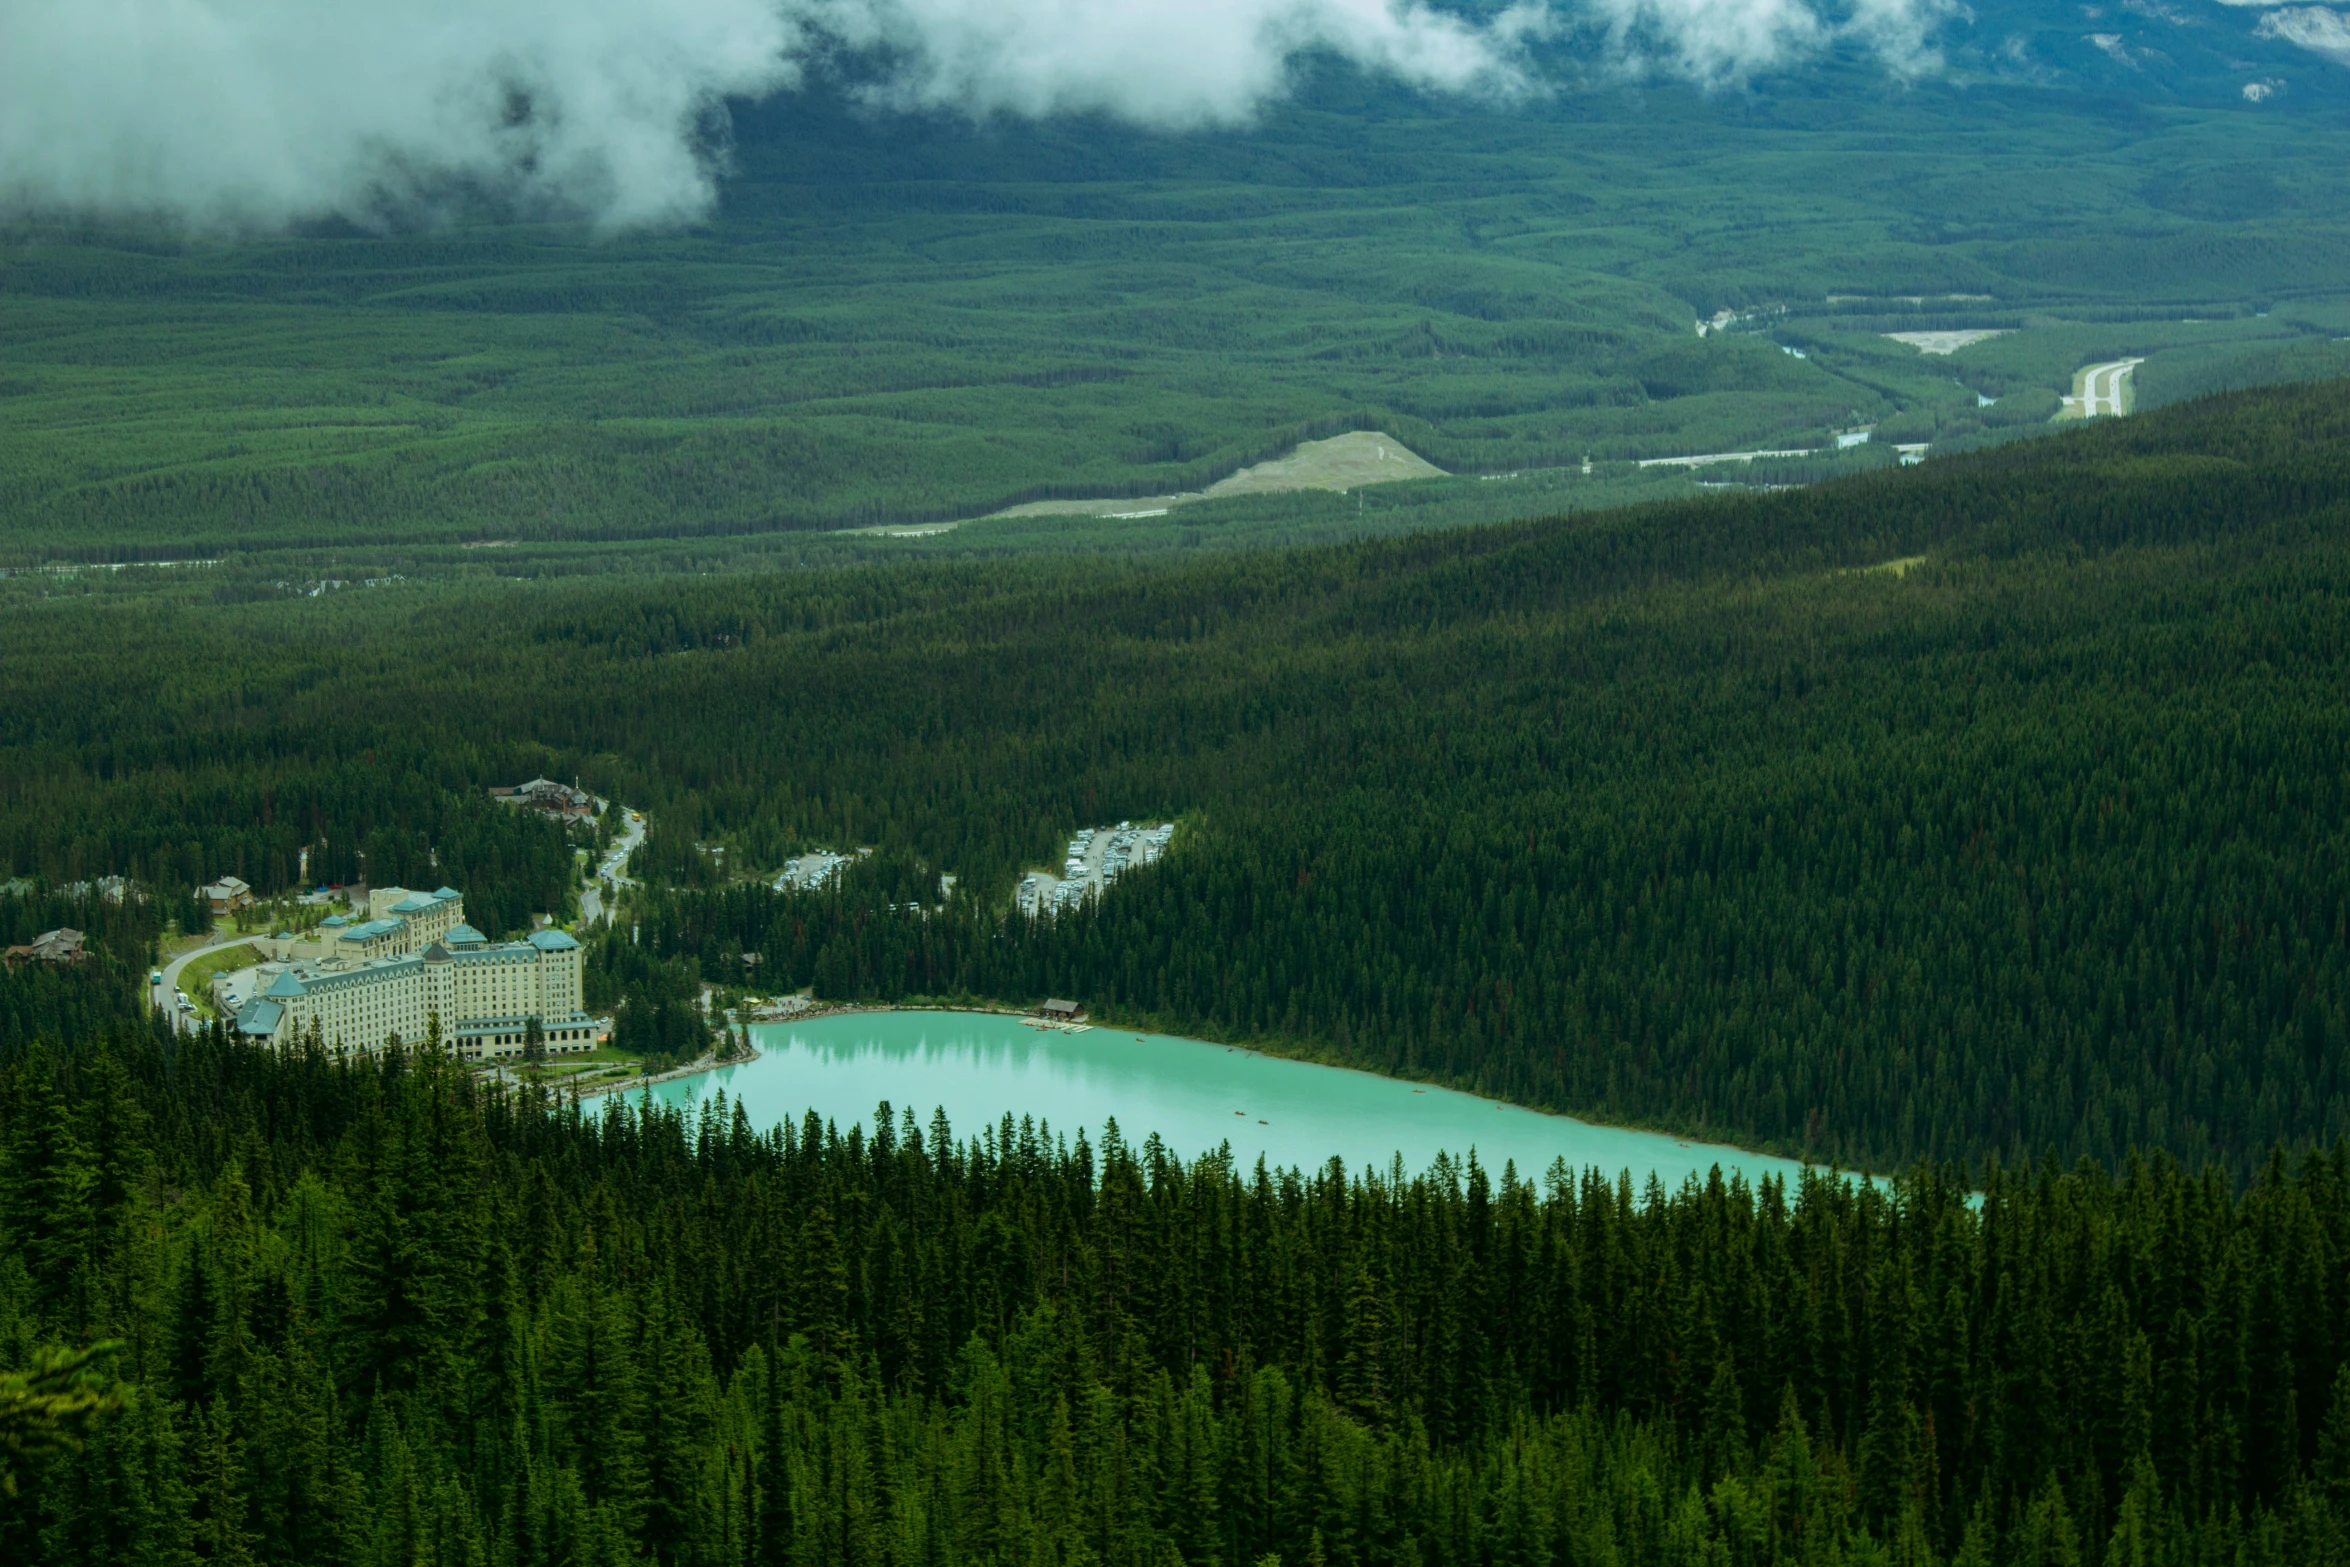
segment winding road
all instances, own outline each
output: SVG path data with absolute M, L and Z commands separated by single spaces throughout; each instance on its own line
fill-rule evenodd
M 610 883 L 614 890 L 635 884 L 624 872 L 627 859 L 644 837 L 645 825 L 642 813 L 606 803 L 606 810 L 619 809 L 623 816 L 623 832 L 614 841 L 597 867 L 597 881 Z M 601 887 L 591 886 L 581 894 L 581 923 L 583 927 L 596 923 L 606 915 Z
M 221 935 L 172 959 L 161 968 L 161 981 L 150 986 L 151 1000 L 156 1009 L 165 1013 L 171 1020 L 175 1032 L 185 1032 L 195 1019 L 194 1015 L 178 1010 L 175 995 L 184 969 L 190 961 L 221 948 L 251 941 L 254 935 L 250 932 Z

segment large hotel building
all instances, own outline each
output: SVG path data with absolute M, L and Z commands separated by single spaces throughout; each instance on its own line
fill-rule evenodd
M 468 1060 L 522 1055 L 531 1022 L 538 1023 L 548 1054 L 590 1051 L 608 1031 L 604 1021 L 587 1016 L 582 1009 L 581 949 L 575 938 L 558 930 L 539 930 L 520 942 L 492 943 L 463 921 L 462 896 L 446 886 L 428 894 L 393 888 L 371 891 L 367 920 L 326 920 L 316 942 L 287 943 L 281 960 L 263 963 L 255 977 L 257 993 L 237 1013 L 236 1028 L 246 1038 L 287 1049 L 315 1030 L 327 1048 L 338 1053 L 379 1051 L 392 1042 L 421 1043 L 437 1018 L 444 1047 Z M 313 946 L 317 955 L 294 955 Z

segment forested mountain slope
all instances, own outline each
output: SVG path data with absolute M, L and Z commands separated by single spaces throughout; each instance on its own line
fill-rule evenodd
M 2274 1144 L 2328 1143 L 2350 1129 L 2344 970 L 2350 923 L 2343 765 L 2350 409 L 2335 385 L 2242 395 L 1820 489 L 1382 543 L 1170 565 L 1026 562 L 687 581 L 389 590 L 362 598 L 217 607 L 98 595 L 9 601 L 0 675 L 18 693 L 0 730 L 0 832 L 17 870 L 284 876 L 303 842 L 359 843 L 423 799 L 552 768 L 655 813 L 645 869 L 682 888 L 643 916 L 644 949 L 725 977 L 757 949 L 762 983 L 846 996 L 1078 994 L 1121 1016 L 1467 1084 L 1529 1102 L 1871 1164 L 2052 1150 L 2115 1161 L 2134 1143 L 2249 1172 Z M 1184 819 L 1170 859 L 1082 916 L 1040 927 L 1007 916 L 1011 880 L 1076 824 L 1156 815 Z M 872 842 L 884 850 L 840 892 L 792 898 L 714 880 L 700 841 L 753 868 L 810 843 Z M 941 868 L 962 878 L 944 914 L 890 912 Z

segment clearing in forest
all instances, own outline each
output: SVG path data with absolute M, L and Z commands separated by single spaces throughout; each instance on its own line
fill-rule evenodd
M 1895 332 L 1883 334 L 1888 338 L 1917 348 L 1922 354 L 1946 356 L 1975 343 L 2006 334 L 2013 329 L 1969 329 L 1965 330 Z
M 1000 516 L 1082 515 L 1114 518 L 1156 516 L 1181 505 L 1233 496 L 1314 489 L 1344 491 L 1376 484 L 1447 476 L 1384 432 L 1353 432 L 1324 440 L 1304 442 L 1287 455 L 1245 468 L 1201 490 L 1151 497 L 1115 497 L 1031 502 L 994 514 Z

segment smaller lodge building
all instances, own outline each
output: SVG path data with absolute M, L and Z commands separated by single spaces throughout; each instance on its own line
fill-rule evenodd
M 567 823 L 592 818 L 597 814 L 598 802 L 590 792 L 541 777 L 513 787 L 491 787 L 489 794 L 501 802 L 521 805 Z
M 60 928 L 40 934 L 27 943 L 8 946 L 2 955 L 10 965 L 26 962 L 39 962 L 60 965 L 69 965 L 85 961 L 90 955 L 86 949 L 84 933 L 71 928 Z
M 233 876 L 225 876 L 202 887 L 200 893 L 212 915 L 222 917 L 228 916 L 252 905 L 255 900 L 250 886 L 240 878 Z

